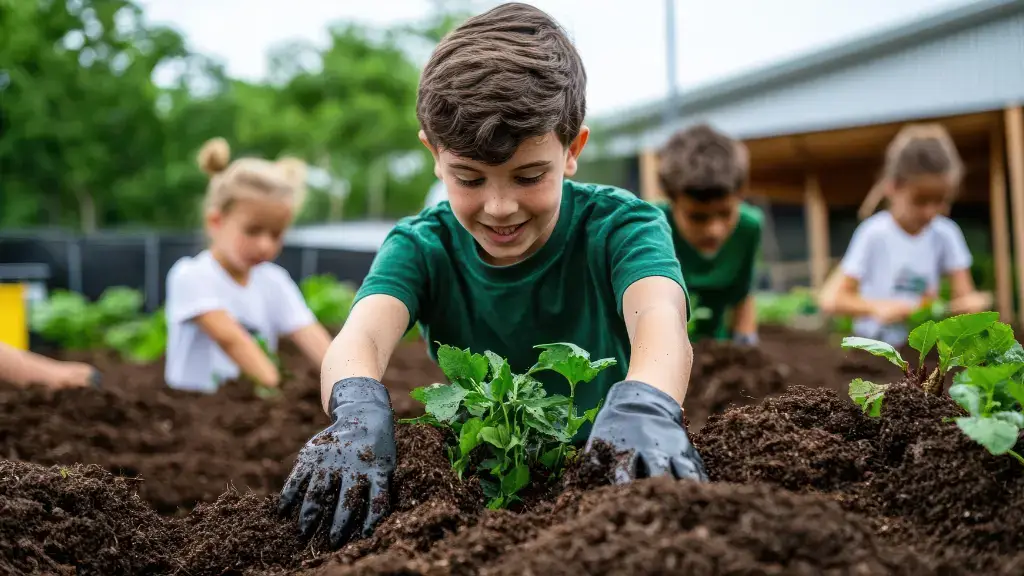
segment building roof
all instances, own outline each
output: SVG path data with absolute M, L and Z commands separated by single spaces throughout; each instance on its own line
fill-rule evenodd
M 834 76 L 919 47 L 984 26 L 1012 23 L 1013 29 L 1002 35 L 1015 37 L 1016 53 L 1001 51 L 998 57 L 1002 64 L 1015 64 L 1024 79 L 1024 46 L 1018 40 L 1024 36 L 1024 0 L 979 0 L 912 22 L 814 52 L 808 55 L 682 93 L 677 96 L 676 118 L 690 118 L 720 112 L 731 106 L 825 76 Z M 596 121 L 604 135 L 614 136 L 653 130 L 662 125 L 666 99 L 656 101 L 614 114 Z M 733 126 L 732 131 L 747 132 L 743 137 L 768 136 L 764 128 Z M 842 125 L 823 126 L 818 129 L 838 128 Z M 861 82 L 868 76 L 860 69 Z M 1014 93 L 1018 88 L 1015 84 L 1010 91 Z M 772 130 L 781 130 L 777 124 Z M 869 118 L 863 123 L 873 123 Z

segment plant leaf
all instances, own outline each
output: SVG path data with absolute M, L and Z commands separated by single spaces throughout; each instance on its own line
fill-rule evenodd
M 905 371 L 908 369 L 908 364 L 902 358 L 898 351 L 892 346 L 884 342 L 860 337 L 845 337 L 842 342 L 842 349 L 858 349 L 866 351 L 874 355 L 885 358 Z
M 997 420 L 1005 421 L 1020 429 L 1024 428 L 1024 414 L 1013 411 L 1000 411 L 992 413 L 991 417 Z
M 526 464 L 521 464 L 511 470 L 501 478 L 501 493 L 507 497 L 513 495 L 528 484 L 530 476 L 529 469 Z
M 514 387 L 514 382 L 510 367 L 507 361 L 502 359 L 497 371 L 494 379 L 491 383 L 491 391 L 494 401 L 501 402 L 505 396 L 513 391 Z
M 603 399 L 599 401 L 598 405 L 591 409 L 585 411 L 583 415 L 584 420 L 594 423 L 596 416 L 600 410 L 603 404 Z
M 479 434 L 484 425 L 483 421 L 478 418 L 470 418 L 464 423 L 460 432 L 459 443 L 460 457 L 464 458 L 470 454 L 470 452 L 480 444 Z
M 928 320 L 909 333 L 908 340 L 909 345 L 920 353 L 919 360 L 919 366 L 923 365 L 926 356 L 935 346 L 938 339 L 938 331 L 935 321 Z
M 956 365 L 969 367 L 985 363 L 988 364 L 993 363 L 1004 354 L 1016 343 L 1012 328 L 1007 324 L 997 322 L 972 337 L 961 340 L 960 349 L 957 359 Z
M 489 364 L 490 372 L 492 378 L 497 377 L 500 371 L 502 364 L 506 362 L 504 358 L 489 350 L 486 350 L 483 355 L 487 358 Z
M 551 470 L 557 469 L 561 455 L 561 446 L 556 446 L 543 453 L 540 457 L 539 460 L 542 465 Z
M 856 378 L 850 384 L 848 393 L 851 399 L 866 413 L 871 417 L 880 417 L 882 404 L 887 385 L 882 385 Z
M 425 389 L 422 394 L 426 412 L 434 416 L 439 422 L 446 423 L 451 421 L 457 414 L 462 401 L 468 393 L 466 389 L 458 385 L 445 385 L 435 384 Z
M 948 393 L 952 399 L 972 416 L 979 416 L 981 411 L 981 398 L 979 389 L 975 386 L 957 383 L 950 386 Z
M 458 383 L 464 387 L 471 387 L 470 382 L 479 384 L 485 380 L 489 367 L 488 358 L 479 354 L 472 354 L 468 348 L 464 350 L 448 345 L 441 345 L 437 352 L 438 365 L 451 382 Z
M 970 366 L 978 363 L 978 358 L 984 356 L 984 350 L 979 351 L 981 343 L 975 337 L 993 326 L 998 320 L 998 312 L 983 312 L 974 314 L 965 314 L 951 317 L 941 321 L 936 325 L 939 333 L 938 343 L 940 352 L 941 368 L 943 372 L 955 366 Z
M 992 359 L 992 363 L 996 364 L 1013 363 L 1024 363 L 1024 347 L 1018 342 L 1014 341 L 1009 349 Z
M 498 448 L 502 449 L 506 448 L 507 440 L 507 431 L 504 439 L 497 427 L 484 427 L 479 432 L 479 438 Z
M 543 349 L 536 364 L 530 369 L 529 374 L 543 370 L 552 370 L 560 374 L 568 380 L 572 387 L 580 382 L 588 383 L 594 379 L 600 371 L 617 363 L 614 358 L 605 358 L 591 363 L 589 353 L 578 346 L 570 343 L 538 344 L 535 348 Z
M 967 436 L 984 447 L 993 455 L 999 455 L 1004 454 L 1010 450 L 1016 445 L 1018 437 L 1018 427 L 1006 421 L 993 418 L 973 417 L 955 418 L 958 426 Z

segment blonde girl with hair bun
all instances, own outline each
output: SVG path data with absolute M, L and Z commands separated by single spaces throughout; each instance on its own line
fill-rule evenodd
M 180 259 L 172 267 L 166 280 L 168 335 L 165 380 L 173 388 L 214 393 L 222 382 L 246 375 L 267 388 L 280 386 L 279 370 L 257 342 L 262 339 L 271 351 L 276 351 L 281 336 L 291 339 L 314 364 L 319 366 L 330 343 L 330 337 L 307 306 L 296 284 L 285 270 L 273 262 L 281 252 L 284 235 L 300 209 L 305 196 L 306 165 L 300 160 L 286 157 L 273 162 L 257 158 L 230 159 L 230 147 L 224 138 L 215 138 L 205 143 L 198 155 L 199 166 L 210 178 L 203 204 L 204 225 L 209 241 L 208 247 L 197 255 Z
M 906 319 L 917 309 L 938 295 L 939 285 L 943 278 L 949 278 L 951 292 L 950 311 L 955 314 L 983 311 L 991 306 L 991 295 L 976 291 L 970 272 L 972 258 L 960 227 L 946 216 L 963 180 L 964 167 L 954 142 L 941 124 L 912 124 L 904 127 L 888 145 L 881 177 L 868 196 L 869 211 L 883 198 L 888 202 L 887 208 L 864 219 L 855 231 L 841 264 L 833 273 L 819 295 L 819 304 L 825 313 L 854 316 L 855 335 L 886 341 L 894 345 L 906 344 L 907 335 Z

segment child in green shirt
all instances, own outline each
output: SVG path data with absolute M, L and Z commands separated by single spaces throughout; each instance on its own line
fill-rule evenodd
M 392 352 L 407 329 L 418 322 L 434 356 L 438 342 L 480 352 L 488 349 L 508 358 L 513 371 L 526 371 L 537 358 L 536 343 L 573 342 L 597 357 L 615 357 L 619 363 L 575 391 L 579 413 L 603 403 L 583 451 L 589 454 L 594 440 L 602 440 L 628 455 L 616 471 L 617 481 L 660 475 L 707 480 L 703 465 L 683 426 L 682 408 L 693 356 L 686 332 L 687 302 L 683 279 L 673 253 L 668 225 L 655 207 L 620 189 L 570 181 L 590 132 L 584 124 L 586 77 L 579 55 L 561 27 L 545 13 L 529 5 L 510 2 L 470 19 L 440 42 L 422 73 L 417 105 L 421 140 L 434 156 L 435 172 L 447 188 L 449 199 L 401 221 L 387 237 L 361 287 L 347 321 L 326 355 L 321 374 L 323 403 L 333 422 L 302 449 L 281 495 L 283 512 L 302 502 L 299 527 L 306 535 L 323 519 L 331 524 L 329 540 L 336 547 L 357 533 L 368 534 L 387 511 L 388 485 L 397 460 L 389 393 L 380 382 Z M 541 379 L 549 393 L 567 393 L 564 383 Z M 359 477 L 370 483 L 368 497 L 351 489 Z M 336 509 L 322 510 L 326 494 L 338 495 Z M 362 527 L 354 525 L 359 505 L 367 510 Z
M 691 329 L 691 338 L 732 338 L 740 343 L 753 344 L 757 342 L 756 309 L 751 291 L 757 255 L 760 247 L 763 216 L 759 209 L 742 201 L 748 173 L 748 154 L 744 145 L 702 123 L 676 133 L 659 152 L 659 180 L 670 202 L 660 204 L 672 230 L 675 249 L 694 308 L 706 308 L 707 316 L 695 320 L 696 327 Z

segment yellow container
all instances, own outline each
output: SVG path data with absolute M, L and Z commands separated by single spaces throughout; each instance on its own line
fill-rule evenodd
M 29 333 L 27 317 L 27 302 L 25 285 L 21 283 L 0 283 L 0 342 L 21 350 L 27 350 L 29 346 Z

